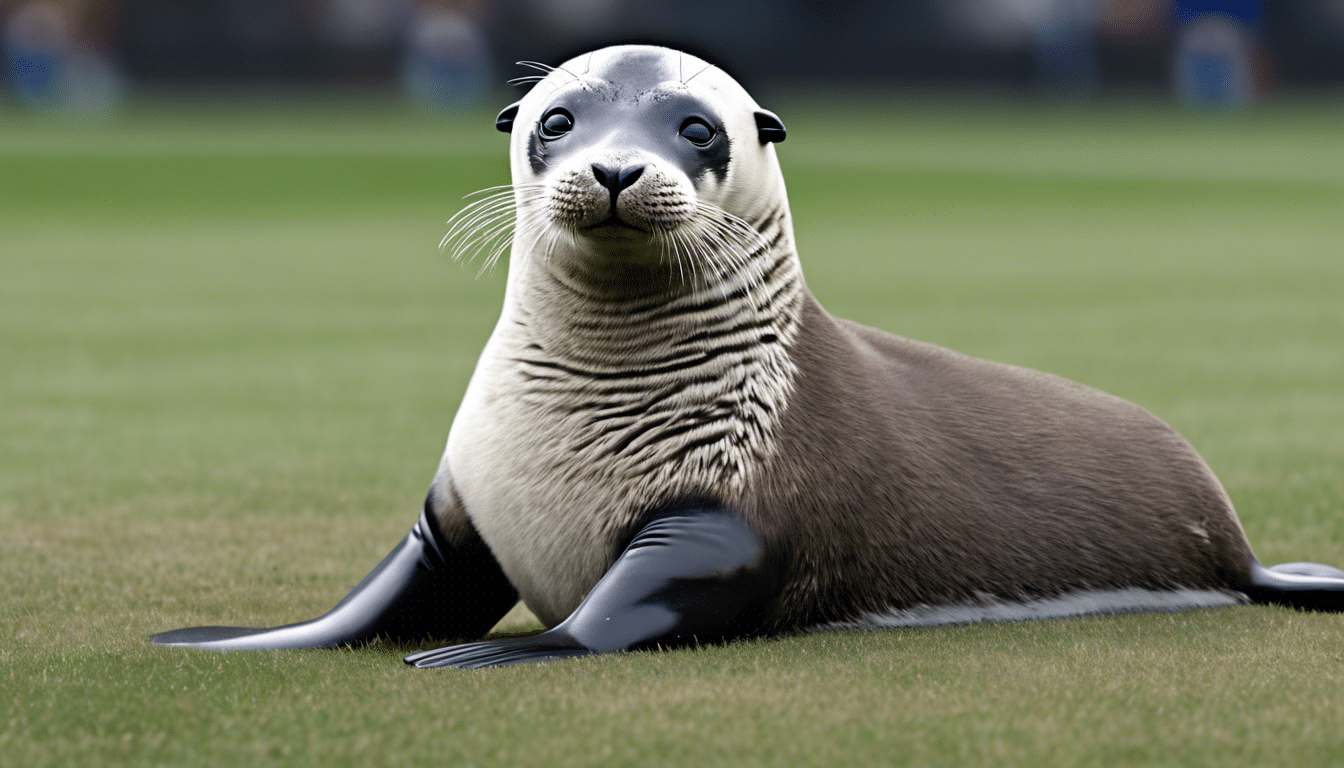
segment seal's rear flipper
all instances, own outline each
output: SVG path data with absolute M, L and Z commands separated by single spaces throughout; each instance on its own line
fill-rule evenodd
M 750 634 L 759 627 L 762 608 L 780 587 L 779 567 L 757 535 L 737 518 L 721 508 L 686 505 L 670 511 L 645 525 L 571 616 L 556 627 L 533 637 L 477 642 L 408 655 L 406 663 L 419 667 L 490 667 L 621 650 L 717 641 Z
M 211 650 L 259 650 L 304 648 L 324 648 L 363 644 L 379 636 L 398 640 L 480 636 L 498 621 L 517 600 L 517 595 L 479 535 L 452 547 L 440 538 L 425 512 L 404 540 L 328 613 L 310 621 L 270 628 L 212 627 L 186 628 L 152 635 L 150 639 L 156 644 Z
M 1251 568 L 1251 588 L 1246 592 L 1252 601 L 1316 611 L 1344 611 L 1344 571 L 1330 566 L 1313 563 L 1288 563 L 1266 568 L 1258 562 L 1253 561 Z

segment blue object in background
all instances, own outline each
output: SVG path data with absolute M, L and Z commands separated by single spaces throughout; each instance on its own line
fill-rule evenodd
M 1173 80 L 1177 94 L 1184 103 L 1197 108 L 1218 110 L 1240 108 L 1253 99 L 1257 91 L 1256 55 L 1259 47 L 1258 28 L 1264 5 L 1258 0 L 1177 0 L 1174 10 L 1180 23 L 1174 58 Z
M 1182 22 L 1192 21 L 1201 16 L 1215 13 L 1252 24 L 1258 24 L 1263 14 L 1263 3 L 1259 0 L 1176 0 L 1175 5 L 1175 15 Z
M 11 50 L 6 57 L 11 81 L 20 100 L 31 107 L 89 117 L 105 114 L 113 110 L 120 102 L 124 94 L 124 83 L 119 73 L 103 56 L 85 52 L 76 52 L 64 55 L 56 55 L 43 51 Z
M 4 63 L 7 77 L 20 100 L 31 107 L 84 116 L 94 116 L 107 113 L 121 101 L 125 89 L 123 78 L 108 56 L 81 43 L 69 32 L 71 25 L 58 5 L 34 3 L 22 7 L 13 14 L 4 35 Z
M 456 108 L 472 106 L 480 102 L 491 86 L 491 53 L 488 40 L 476 24 L 465 15 L 445 9 L 423 9 L 412 16 L 401 73 L 404 92 L 418 105 L 434 108 Z
M 21 99 L 29 104 L 43 101 L 43 95 L 49 91 L 53 74 L 59 65 L 59 60 L 55 55 L 37 50 L 29 49 L 11 44 L 6 51 L 6 67 L 12 83 Z

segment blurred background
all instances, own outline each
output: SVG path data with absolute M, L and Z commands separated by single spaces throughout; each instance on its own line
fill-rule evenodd
M 478 105 L 520 71 L 512 63 L 524 59 L 556 63 L 571 55 L 611 42 L 659 42 L 700 54 L 732 72 L 751 89 L 788 87 L 987 86 L 1080 97 L 1111 92 L 1163 92 L 1197 107 L 1232 108 L 1277 91 L 1320 88 L 1344 83 L 1344 0 L 854 0 L 842 3 L 816 0 L 9 0 L 0 4 L 7 93 L 32 107 L 94 114 L 115 108 L 128 94 L 172 88 L 289 84 L 395 90 L 418 104 L 446 107 Z

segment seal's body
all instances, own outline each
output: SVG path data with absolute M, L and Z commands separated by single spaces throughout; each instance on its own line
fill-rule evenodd
M 1197 453 L 1167 425 L 1137 406 L 1055 376 L 980 360 L 830 317 L 808 292 L 802 278 L 783 181 L 772 144 L 784 139 L 784 127 L 724 73 L 690 56 L 659 48 L 628 46 L 596 51 L 549 72 L 523 100 L 502 112 L 497 126 L 512 133 L 512 188 L 466 213 L 450 234 L 498 233 L 496 214 L 516 210 L 517 227 L 503 312 L 460 407 L 421 519 L 406 541 L 332 612 L 311 622 L 273 629 L 200 628 L 157 635 L 160 643 L 224 649 L 340 645 L 377 636 L 463 635 L 484 632 L 520 596 L 551 630 L 535 637 L 456 646 L 409 657 L 418 666 L 481 666 L 830 625 L 887 625 L 1225 605 L 1250 599 L 1332 610 L 1344 609 L 1344 571 L 1308 563 L 1265 569 L 1255 560 L 1225 492 Z

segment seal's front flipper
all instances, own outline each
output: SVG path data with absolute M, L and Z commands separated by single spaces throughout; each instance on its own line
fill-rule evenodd
M 397 640 L 480 636 L 498 621 L 517 600 L 517 595 L 483 541 L 471 531 L 454 544 L 444 540 L 428 517 L 429 501 L 426 510 L 404 540 L 328 613 L 310 621 L 270 628 L 216 627 L 187 628 L 152 635 L 150 639 L 156 644 L 211 650 L 259 650 L 305 648 L 324 648 L 363 644 L 381 636 Z
M 1253 602 L 1273 604 L 1313 611 L 1344 611 L 1344 571 L 1327 565 L 1301 562 L 1281 564 L 1267 569 L 1257 561 L 1253 561 L 1251 567 L 1251 588 L 1246 592 Z
M 656 518 L 641 530 L 571 616 L 556 627 L 533 637 L 495 640 L 454 646 L 407 656 L 406 663 L 419 667 L 489 667 L 623 650 L 716 641 L 748 635 L 759 628 L 763 607 L 780 587 L 779 567 L 757 535 L 742 522 L 720 507 L 682 506 Z

